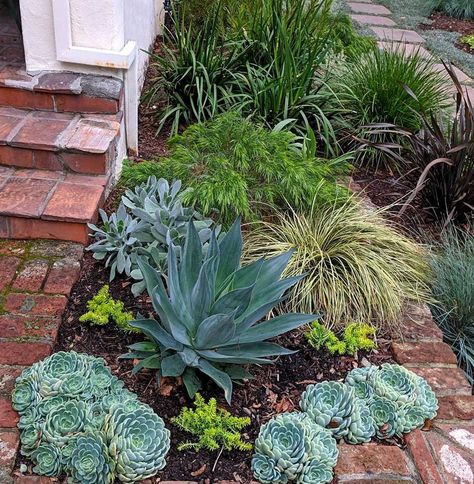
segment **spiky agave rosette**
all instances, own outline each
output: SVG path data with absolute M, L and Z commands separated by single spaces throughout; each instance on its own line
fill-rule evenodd
M 113 375 L 103 359 L 73 352 L 58 352 L 28 368 L 18 377 L 12 396 L 13 407 L 20 413 L 19 427 L 21 443 L 21 453 L 31 459 L 35 465 L 33 469 L 36 474 L 54 477 L 66 472 L 71 478 L 70 482 L 85 484 L 110 484 L 117 478 L 123 482 L 134 482 L 154 475 L 165 466 L 165 457 L 169 449 L 169 433 L 161 419 L 149 407 L 138 400 L 136 395 L 123 388 L 123 382 Z M 117 415 L 133 415 L 117 424 Z

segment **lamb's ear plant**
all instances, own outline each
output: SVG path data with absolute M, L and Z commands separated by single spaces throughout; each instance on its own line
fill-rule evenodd
M 262 258 L 248 265 L 241 266 L 242 239 L 239 218 L 229 231 L 218 241 L 214 230 L 206 252 L 193 223 L 189 224 L 186 240 L 181 258 L 178 263 L 175 249 L 171 246 L 168 255 L 168 275 L 165 287 L 161 274 L 144 261 L 139 261 L 153 306 L 159 319 L 141 318 L 129 323 L 147 335 L 150 341 L 131 345 L 131 352 L 122 357 L 140 360 L 134 369 L 148 368 L 157 369 L 158 376 L 175 377 L 181 376 L 190 396 L 194 396 L 201 387 L 199 373 L 206 375 L 224 390 L 227 401 L 231 401 L 233 381 L 252 377 L 242 366 L 250 364 L 272 364 L 271 356 L 287 355 L 293 352 L 267 340 L 297 328 L 315 319 L 315 315 L 295 314 L 285 314 L 260 322 L 270 311 L 281 302 L 286 291 L 300 280 L 302 275 L 281 280 L 281 275 L 292 255 L 291 251 L 270 259 Z

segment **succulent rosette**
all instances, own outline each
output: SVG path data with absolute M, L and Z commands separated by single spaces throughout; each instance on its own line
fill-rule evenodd
M 400 437 L 404 434 L 408 433 L 416 429 L 420 429 L 424 426 L 426 418 L 426 414 L 423 408 L 407 404 L 399 409 L 397 423 L 397 427 L 396 434 Z
M 376 366 L 368 366 L 354 369 L 348 373 L 345 379 L 345 383 L 353 388 L 355 397 L 368 400 L 373 397 L 374 393 L 374 389 L 368 382 L 370 377 L 377 368 Z
M 384 364 L 370 375 L 369 381 L 377 395 L 388 399 L 400 406 L 407 404 L 414 404 L 417 397 L 417 376 L 400 365 Z
M 59 475 L 62 471 L 61 462 L 61 456 L 59 448 L 55 445 L 51 443 L 43 443 L 31 453 L 31 458 L 35 465 L 33 468 L 33 472 L 37 474 L 51 477 Z
M 99 432 L 95 434 L 88 434 L 78 437 L 75 446 L 70 458 L 71 473 L 72 477 L 71 482 L 81 484 L 111 484 L 114 480 L 114 472 L 113 474 L 114 465 L 107 453 L 107 449 L 103 437 Z
M 12 404 L 13 408 L 19 412 L 23 412 L 32 407 L 36 406 L 41 399 L 41 397 L 38 392 L 37 382 L 32 378 L 30 377 L 28 378 L 24 378 L 18 381 L 12 393 Z
M 398 417 L 398 408 L 396 404 L 384 397 L 375 396 L 370 403 L 370 411 L 374 420 L 376 436 L 381 439 L 387 439 L 393 437 L 397 433 Z
M 433 419 L 436 415 L 438 408 L 439 408 L 437 399 L 435 394 L 429 385 L 426 380 L 421 377 L 417 377 L 417 397 L 415 405 L 423 410 L 426 419 Z
M 251 468 L 256 479 L 263 484 L 286 484 L 288 481 L 288 476 L 278 468 L 276 461 L 264 454 L 255 454 L 252 459 Z
M 330 468 L 322 462 L 316 459 L 312 459 L 306 463 L 304 467 L 302 472 L 297 480 L 297 484 L 321 484 L 325 483 L 332 482 L 333 478 L 333 473 L 331 468 Z
M 353 411 L 354 399 L 354 389 L 351 387 L 341 382 L 330 381 L 319 383 L 315 385 L 309 385 L 303 393 L 300 402 L 300 407 L 314 422 L 323 427 L 329 428 L 335 438 L 342 438 L 347 434 L 350 422 L 350 417 Z
M 119 480 L 126 483 L 148 478 L 154 475 L 166 465 L 165 458 L 170 446 L 170 434 L 161 418 L 153 412 L 151 408 L 146 405 L 142 404 L 130 412 L 123 404 L 118 404 L 112 407 L 106 418 L 104 428 L 108 442 L 109 454 L 116 464 L 115 471 Z
M 49 442 L 61 446 L 67 443 L 70 438 L 84 431 L 87 421 L 89 417 L 88 412 L 88 407 L 84 402 L 71 400 L 61 405 L 54 407 L 51 412 L 47 415 L 44 426 L 44 439 Z
M 18 422 L 17 426 L 20 430 L 26 428 L 30 426 L 39 420 L 40 417 L 38 416 L 37 407 L 30 407 L 25 410 L 21 412 L 21 416 Z
M 375 422 L 373 418 L 367 401 L 359 398 L 355 398 L 353 412 L 350 419 L 349 431 L 344 438 L 348 444 L 359 444 L 369 442 L 375 434 Z
M 34 423 L 29 426 L 24 428 L 20 434 L 21 450 L 21 454 L 25 456 L 30 456 L 32 452 L 36 449 L 39 444 L 41 440 L 41 429 L 40 425 Z

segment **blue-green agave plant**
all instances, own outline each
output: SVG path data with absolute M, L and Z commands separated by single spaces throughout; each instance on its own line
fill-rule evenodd
M 337 461 L 338 453 L 336 442 L 329 431 L 314 423 L 305 413 L 290 413 L 280 414 L 262 426 L 258 437 L 255 443 L 255 453 L 252 460 L 252 469 L 256 478 L 263 484 L 276 483 L 285 483 L 292 481 L 303 484 L 316 484 L 330 482 L 332 478 L 332 470 Z
M 181 376 L 190 396 L 194 396 L 202 386 L 197 373 L 205 374 L 224 390 L 226 399 L 230 402 L 234 380 L 250 378 L 250 374 L 242 368 L 244 364 L 272 364 L 270 357 L 294 353 L 268 340 L 313 321 L 318 316 L 299 314 L 286 314 L 261 322 L 270 311 L 283 300 L 285 292 L 304 276 L 280 279 L 292 252 L 267 260 L 263 258 L 245 266 L 240 265 L 242 246 L 240 220 L 236 220 L 229 232 L 217 240 L 215 230 L 211 234 L 209 245 L 206 251 L 193 223 L 189 223 L 186 241 L 179 262 L 173 246 L 168 252 L 168 275 L 165 286 L 162 275 L 145 262 L 139 262 L 158 320 L 141 318 L 130 322 L 131 326 L 138 328 L 148 337 L 149 341 L 132 345 L 132 352 L 122 357 L 141 360 L 134 369 L 149 368 L 158 370 L 158 376 L 176 377 Z
M 123 482 L 135 482 L 151 476 L 165 466 L 165 456 L 169 449 L 169 433 L 164 427 L 164 423 L 149 407 L 138 400 L 136 395 L 123 388 L 123 382 L 113 375 L 103 359 L 73 352 L 59 352 L 25 370 L 18 378 L 13 393 L 13 405 L 20 415 L 18 426 L 20 430 L 21 453 L 31 459 L 34 464 L 34 472 L 41 475 L 55 477 L 65 472 L 70 476 L 69 482 L 73 484 L 110 484 L 117 478 Z M 119 419 L 120 412 L 129 417 Z

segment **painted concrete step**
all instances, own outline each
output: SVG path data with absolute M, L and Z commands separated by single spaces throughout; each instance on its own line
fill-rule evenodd
M 86 244 L 88 239 L 87 223 L 96 221 L 98 210 L 104 201 L 109 182 L 109 176 L 88 176 L 52 171 L 8 168 L 2 167 L 0 171 L 0 238 L 27 239 L 41 238 L 72 241 Z
M 116 142 L 120 132 L 121 113 L 114 115 L 91 115 L 23 110 L 7 107 L 0 107 L 0 165 L 35 169 L 56 170 L 86 174 L 107 174 L 111 164 L 115 158 Z
M 0 106 L 58 112 L 114 114 L 120 111 L 122 107 L 124 90 L 122 81 L 118 79 L 102 76 L 83 75 L 75 73 L 51 72 L 42 72 L 36 75 L 30 75 L 22 68 L 7 66 L 0 69 Z

